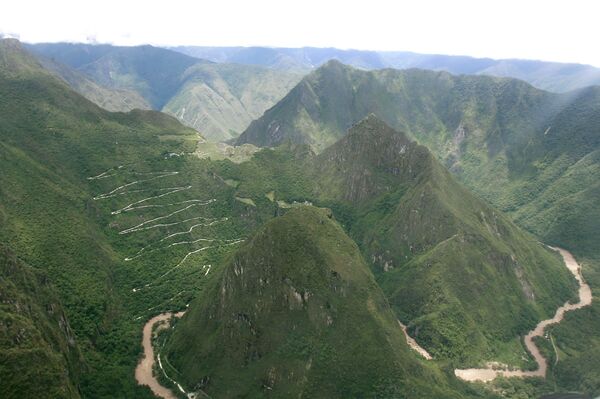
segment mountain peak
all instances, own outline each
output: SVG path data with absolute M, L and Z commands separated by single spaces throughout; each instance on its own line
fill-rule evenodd
M 433 158 L 429 151 L 424 147 L 408 139 L 405 134 L 396 131 L 372 113 L 371 113 L 350 128 L 347 134 L 334 144 L 323 151 L 317 158 L 317 174 L 321 176 L 327 176 L 326 182 L 320 189 L 325 193 L 329 192 L 334 196 L 340 193 L 343 199 L 355 203 L 363 202 L 391 189 L 390 181 L 402 182 L 411 181 L 429 173 Z M 330 192 L 332 188 L 337 194 Z
M 198 386 L 213 397 L 347 397 L 342 392 L 352 392 L 355 397 L 384 396 L 389 390 L 414 392 L 414 377 L 429 380 L 434 376 L 421 367 L 408 349 L 392 312 L 356 244 L 326 212 L 314 207 L 298 207 L 268 222 L 231 257 L 218 280 L 213 281 L 203 297 L 191 307 L 167 345 L 165 359 L 182 373 L 182 384 L 189 386 Z M 424 389 L 417 397 L 438 397 L 437 387 Z M 203 359 L 203 367 L 196 367 L 198 359 Z
M 333 58 L 323 64 L 314 71 L 315 76 L 319 76 L 324 73 L 341 73 L 351 71 L 355 69 L 348 65 L 343 63 L 337 59 Z
M 373 113 L 369 113 L 368 115 L 352 126 L 344 137 L 331 147 L 334 152 L 336 147 L 339 149 L 344 148 L 347 153 L 349 151 L 357 157 L 366 157 L 372 161 L 376 159 L 382 161 L 385 157 L 389 161 L 405 154 L 409 145 L 417 146 L 403 133 L 395 130 Z M 428 152 L 423 146 L 422 149 Z
M 0 38 L 0 46 L 12 47 L 16 48 L 20 48 L 21 46 L 21 44 L 19 40 L 15 38 Z
M 344 67 L 346 67 L 347 66 L 337 59 L 333 58 L 332 58 L 322 65 L 321 68 Z
M 362 119 L 356 123 L 348 130 L 348 134 L 369 134 L 382 136 L 383 135 L 399 135 L 408 140 L 404 134 L 395 130 L 376 115 L 371 112 L 366 116 Z

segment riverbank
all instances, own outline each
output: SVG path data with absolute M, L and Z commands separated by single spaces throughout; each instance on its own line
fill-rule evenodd
M 533 357 L 537 364 L 537 369 L 532 371 L 514 370 L 509 370 L 498 368 L 493 368 L 490 363 L 487 368 L 455 369 L 455 375 L 460 379 L 471 382 L 478 381 L 488 382 L 499 376 L 510 377 L 538 377 L 545 378 L 548 365 L 547 359 L 544 358 L 534 341 L 535 338 L 544 336 L 544 329 L 550 325 L 560 323 L 564 318 L 565 313 L 574 310 L 590 305 L 592 302 L 592 292 L 590 287 L 583 278 L 580 265 L 576 261 L 571 253 L 561 248 L 552 248 L 560 253 L 567 267 L 574 275 L 579 285 L 579 302 L 574 304 L 567 302 L 557 310 L 553 318 L 541 321 L 538 325 L 525 336 L 524 342 L 527 349 Z

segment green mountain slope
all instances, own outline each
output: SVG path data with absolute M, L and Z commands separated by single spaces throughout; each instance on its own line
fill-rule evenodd
M 225 267 L 178 325 L 166 348 L 165 362 L 180 370 L 185 385 L 201 389 L 213 397 L 257 397 L 267 395 L 271 397 L 461 397 L 448 387 L 445 376 L 432 371 L 409 350 L 401 331 L 384 297 L 354 243 L 324 211 L 313 207 L 299 207 L 266 224 L 232 256 Z
M 516 352 L 525 354 L 514 337 L 524 334 L 540 320 L 550 315 L 573 294 L 575 285 L 558 257 L 493 209 L 471 194 L 454 179 L 426 148 L 408 140 L 402 133 L 396 132 L 371 114 L 351 129 L 346 136 L 318 156 L 314 161 L 319 197 L 332 201 L 338 200 L 349 205 L 353 211 L 346 223 L 350 233 L 376 268 L 378 280 L 400 319 L 407 323 L 418 341 L 437 358 L 455 359 L 464 364 L 507 356 L 515 356 L 504 361 L 520 362 Z
M 139 46 L 130 48 L 118 47 L 95 61 L 79 68 L 83 72 L 90 76 L 97 82 L 108 87 L 128 89 L 137 92 L 151 104 L 154 109 L 161 109 L 180 87 L 180 75 L 191 66 L 196 64 L 208 62 L 150 46 Z
M 182 84 L 178 91 L 172 96 L 162 109 L 166 113 L 173 115 L 185 124 L 198 130 L 208 139 L 212 141 L 221 141 L 237 137 L 252 121 L 260 116 L 280 99 L 301 79 L 301 74 L 281 72 L 263 68 L 233 64 L 201 64 L 188 68 L 182 76 Z
M 99 85 L 92 80 L 83 73 L 67 66 L 40 56 L 38 59 L 44 68 L 50 71 L 63 80 L 74 90 L 81 94 L 89 100 L 109 111 L 130 111 L 134 109 L 142 109 L 146 110 L 151 108 L 147 101 L 140 95 L 134 91 L 123 89 L 113 89 Z
M 136 108 L 151 108 L 164 111 L 176 117 L 183 123 L 201 132 L 208 140 L 215 141 L 226 140 L 237 136 L 256 118 L 280 99 L 301 79 L 302 74 L 295 72 L 276 71 L 258 67 L 233 64 L 217 64 L 187 56 L 177 52 L 150 46 L 121 47 L 58 43 L 29 45 L 29 49 L 45 59 L 49 59 L 55 63 L 48 65 L 51 70 L 56 71 L 78 92 L 97 104 L 110 110 L 127 111 Z M 65 65 L 55 66 L 57 62 Z
M 460 224 L 450 225 L 452 229 L 468 232 L 483 243 L 458 248 L 479 264 L 482 255 L 487 275 L 492 275 L 505 258 L 507 274 L 498 280 L 514 284 L 502 289 L 516 296 L 505 301 L 524 313 L 528 323 L 544 314 L 546 304 L 521 306 L 521 282 L 515 282 L 511 251 L 525 270 L 522 279 L 540 288 L 541 302 L 547 285 L 555 285 L 559 302 L 565 284 L 559 271 L 544 284 L 537 284 L 539 276 L 527 274 L 541 262 L 552 270 L 555 258 L 543 259 L 549 254 L 531 249 L 531 260 L 522 255 L 521 250 L 531 242 L 525 235 L 523 246 L 516 248 L 508 238 L 517 236 L 510 225 L 506 241 L 494 236 L 494 211 L 483 207 L 485 224 L 464 209 L 456 196 L 466 194 L 440 174 L 438 168 L 421 165 L 422 148 L 411 144 L 407 148 L 415 159 L 405 162 L 399 151 L 407 141 L 397 134 L 399 148 L 384 135 L 374 151 L 365 151 L 365 158 L 348 155 L 375 177 L 374 184 L 363 186 L 348 162 L 337 161 L 365 195 L 344 197 L 341 185 L 324 186 L 320 181 L 339 172 L 333 166 L 304 146 L 290 144 L 257 152 L 249 161 L 238 163 L 200 159 L 195 155 L 200 137 L 194 130 L 183 127 L 175 118 L 156 112 L 109 113 L 83 98 L 49 72 L 15 42 L 0 42 L 0 242 L 6 242 L 24 262 L 47 273 L 52 279 L 85 361 L 79 381 L 81 396 L 99 398 L 127 397 L 150 398 L 150 389 L 136 385 L 133 372 L 139 357 L 142 326 L 147 319 L 165 311 L 179 311 L 210 287 L 228 265 L 224 260 L 260 225 L 305 201 L 328 207 L 357 242 L 365 260 L 376 265 L 377 278 L 399 272 L 401 265 L 417 264 L 417 254 L 387 268 L 371 256 L 379 249 L 371 238 L 385 242 L 377 229 L 400 225 L 391 210 L 405 216 L 404 201 L 413 209 L 440 209 L 407 239 L 396 235 L 401 250 L 389 254 L 407 255 L 405 242 L 420 243 L 423 256 L 431 256 L 430 247 L 449 232 L 437 233 L 441 219 L 455 220 L 447 211 L 455 206 Z M 479 320 L 462 300 L 466 297 L 447 288 L 459 286 L 456 280 L 442 285 L 441 298 L 454 298 L 450 314 L 436 313 L 432 319 L 440 325 L 447 320 L 450 327 L 440 331 L 453 331 L 456 314 Z M 392 309 L 406 321 L 419 318 L 424 294 L 406 297 L 392 290 L 400 285 L 390 279 L 385 292 L 394 302 Z M 446 360 L 439 362 L 449 377 L 440 376 L 436 364 L 423 365 L 425 381 L 440 381 L 440 392 L 459 392 L 465 387 L 454 380 Z M 441 246 L 437 269 L 445 272 L 442 280 L 463 270 L 473 271 L 462 280 L 473 281 L 475 287 L 487 286 L 478 280 L 477 266 L 453 259 L 451 272 L 444 270 L 445 250 Z M 504 342 L 501 334 L 518 324 L 509 347 L 495 350 L 501 354 L 519 353 L 516 335 L 525 326 L 518 322 L 498 327 L 497 336 L 487 337 L 485 343 Z M 427 191 L 414 182 L 421 178 L 431 182 L 431 207 L 402 195 L 404 189 L 418 197 Z M 452 342 L 460 342 L 461 333 L 447 342 L 430 341 L 433 348 L 450 348 L 439 357 L 461 363 L 460 357 L 451 352 Z M 417 283 L 430 290 L 429 274 L 417 274 Z M 469 361 L 489 360 L 489 353 L 468 353 Z M 410 376 L 405 385 L 429 392 L 435 388 L 418 386 Z M 398 172 L 398 165 L 409 165 L 415 175 Z M 427 336 L 414 328 L 410 332 L 423 342 Z M 478 200 L 466 201 L 478 211 Z M 391 154 L 382 150 L 388 147 L 397 149 Z M 376 165 L 383 165 L 385 173 L 379 173 Z M 402 229 L 394 227 L 388 236 Z M 371 145 L 369 139 L 357 142 Z
M 4 398 L 36 397 L 41 398 L 80 398 L 77 386 L 81 364 L 80 355 L 71 329 L 59 299 L 46 274 L 24 264 L 10 251 L 4 245 L 0 245 L 0 379 L 2 382 L 0 392 Z
M 238 142 L 267 146 L 289 141 L 309 144 L 319 152 L 344 135 L 347 129 L 370 112 L 425 145 L 469 187 L 544 239 L 587 254 L 594 252 L 596 247 L 584 244 L 600 239 L 600 231 L 587 215 L 599 213 L 593 202 L 594 187 L 568 176 L 579 175 L 596 182 L 597 158 L 594 154 L 600 147 L 600 89 L 590 88 L 564 94 L 553 94 L 536 89 L 523 82 L 507 79 L 471 76 L 453 76 L 447 73 L 416 70 L 400 70 L 360 71 L 332 61 L 308 76 L 283 99 L 252 124 L 239 138 Z M 566 204 L 576 205 L 565 213 Z
M 183 309 L 203 288 L 208 276 L 217 271 L 222 258 L 235 248 L 254 227 L 276 214 L 277 206 L 264 197 L 250 205 L 242 201 L 233 181 L 221 178 L 232 165 L 229 161 L 214 162 L 199 159 L 194 153 L 201 136 L 194 130 L 183 126 L 173 117 L 158 112 L 136 110 L 129 113 L 111 113 L 100 108 L 73 91 L 62 81 L 46 70 L 15 41 L 0 41 L 0 209 L 0 242 L 6 242 L 21 259 L 51 276 L 83 356 L 79 386 L 82 397 L 105 398 L 124 397 L 153 398 L 149 389 L 136 384 L 133 373 L 141 351 L 141 333 L 144 322 L 158 313 Z M 266 153 L 258 167 L 265 175 L 252 180 L 263 184 L 279 174 L 274 166 L 278 161 Z M 284 182 L 270 188 L 285 193 Z
M 43 69 L 35 59 L 20 48 L 18 42 L 2 41 L 0 45 L 0 185 L 0 241 L 8 244 L 20 258 L 33 267 L 45 271 L 53 281 L 85 360 L 80 382 L 83 397 L 151 397 L 146 389 L 137 386 L 132 376 L 139 352 L 140 322 L 133 319 L 140 310 L 149 308 L 146 298 L 127 298 L 136 279 L 128 275 L 134 271 L 123 267 L 123 255 L 114 246 L 115 239 L 107 228 L 109 223 L 100 204 L 93 200 L 97 190 L 87 178 L 119 165 L 134 165 L 149 157 L 163 159 L 165 153 L 182 152 L 188 144 L 184 141 L 160 141 L 158 136 L 184 137 L 198 133 L 179 124 L 174 118 L 154 112 L 108 113 L 69 89 L 67 85 Z M 166 300 L 155 294 L 155 306 Z M 147 276 L 149 270 L 141 268 L 138 276 Z M 175 295 L 165 290 L 166 295 Z

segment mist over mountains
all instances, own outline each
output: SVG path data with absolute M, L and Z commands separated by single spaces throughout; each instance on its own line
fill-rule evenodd
M 275 69 L 292 70 L 310 70 L 318 67 L 332 59 L 357 68 L 370 70 L 387 68 L 402 69 L 416 68 L 447 72 L 458 75 L 463 74 L 484 75 L 516 78 L 527 82 L 538 88 L 555 92 L 564 92 L 588 86 L 600 84 L 600 69 L 589 65 L 517 59 L 497 59 L 418 53 L 398 51 L 394 52 L 353 50 L 342 50 L 334 48 L 316 48 L 312 47 L 296 48 L 244 47 L 221 47 L 181 46 L 172 49 L 191 56 L 218 62 L 229 62 L 252 65 L 257 65 Z

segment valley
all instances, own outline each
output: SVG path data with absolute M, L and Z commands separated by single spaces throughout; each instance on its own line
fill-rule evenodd
M 321 62 L 304 52 L 313 70 L 214 62 L 151 46 L 56 44 L 22 45 L 14 39 L 0 40 L 0 375 L 2 397 L 114 398 L 252 397 L 521 399 L 565 391 L 600 395 L 600 309 L 599 305 L 600 265 L 597 193 L 600 97 L 597 86 L 557 95 L 513 79 L 422 70 L 359 70 L 335 61 Z M 40 385 L 23 383 L 39 374 Z
M 535 328 L 524 337 L 524 342 L 527 349 L 534 358 L 537 365 L 537 369 L 533 371 L 524 371 L 502 370 L 501 366 L 495 365 L 482 369 L 459 369 L 455 370 L 456 376 L 467 381 L 491 381 L 499 376 L 524 378 L 527 377 L 538 377 L 545 378 L 548 367 L 548 361 L 541 353 L 534 340 L 543 337 L 547 326 L 560 323 L 564 318 L 565 313 L 571 311 L 579 309 L 592 304 L 592 294 L 590 286 L 585 282 L 581 273 L 581 268 L 571 253 L 563 249 L 555 248 L 562 256 L 566 266 L 573 274 L 579 283 L 579 301 L 576 303 L 567 303 L 558 308 L 553 318 L 544 320 L 537 324 Z

